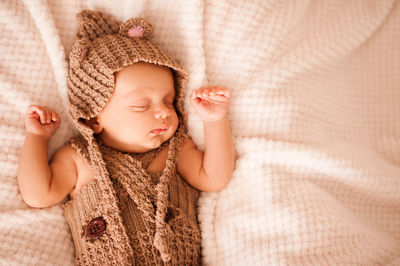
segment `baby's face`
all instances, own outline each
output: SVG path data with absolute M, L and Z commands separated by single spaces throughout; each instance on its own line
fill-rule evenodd
M 164 142 L 173 136 L 178 126 L 178 119 L 174 104 L 175 93 L 173 76 L 172 72 L 169 68 L 141 62 L 124 68 L 115 75 L 115 89 L 110 100 L 102 111 L 98 115 L 97 120 L 101 129 L 99 136 L 105 144 L 121 151 L 138 153 L 145 152 L 158 147 Z

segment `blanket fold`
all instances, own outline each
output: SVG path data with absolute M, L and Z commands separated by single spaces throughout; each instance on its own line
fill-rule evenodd
M 108 12 L 120 21 L 139 16 L 146 18 L 154 25 L 153 41 L 184 66 L 190 77 L 185 105 L 188 114 L 189 134 L 201 149 L 204 145 L 202 124 L 189 102 L 190 92 L 204 85 L 220 85 L 230 87 L 233 95 L 229 118 L 231 122 L 237 153 L 236 167 L 231 182 L 226 189 L 218 193 L 203 193 L 199 202 L 199 219 L 202 232 L 203 263 L 211 265 L 400 265 L 400 106 L 400 0 L 390 0 L 252 1 L 156 1 L 134 1 L 130 0 L 98 1 L 91 0 L 63 1 L 50 0 L 22 1 L 5 0 L 0 2 L 0 141 L 2 148 L 0 152 L 0 265 L 74 265 L 74 250 L 69 230 L 59 206 L 43 209 L 28 208 L 19 196 L 16 176 L 19 156 L 25 135 L 23 115 L 29 104 L 49 105 L 61 114 L 62 124 L 50 143 L 50 155 L 75 133 L 67 111 L 66 82 L 67 60 L 76 32 L 75 14 L 84 9 L 95 9 Z

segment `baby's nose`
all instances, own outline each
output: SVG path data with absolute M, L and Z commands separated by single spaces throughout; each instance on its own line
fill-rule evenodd
M 158 119 L 164 119 L 168 117 L 170 113 L 170 111 L 168 107 L 164 105 L 160 106 L 159 106 L 155 112 L 155 117 Z

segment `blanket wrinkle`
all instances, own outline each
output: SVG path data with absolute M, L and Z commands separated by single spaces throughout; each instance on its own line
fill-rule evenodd
M 233 96 L 229 115 L 237 154 L 235 170 L 230 184 L 220 193 L 203 193 L 199 201 L 199 220 L 202 233 L 203 264 L 211 265 L 400 265 L 400 122 L 399 118 L 400 86 L 400 0 L 351 0 L 293 1 L 289 0 L 257 1 L 176 1 L 91 0 L 59 1 L 55 0 L 21 1 L 5 0 L 0 2 L 0 129 L 0 240 L 0 265 L 74 265 L 74 249 L 69 230 L 59 205 L 44 209 L 33 209 L 26 206 L 19 195 L 16 174 L 25 132 L 23 121 L 24 112 L 30 103 L 47 105 L 59 111 L 63 122 L 50 143 L 50 155 L 76 132 L 68 116 L 66 92 L 67 57 L 76 34 L 75 14 L 84 9 L 95 9 L 108 12 L 121 21 L 131 17 L 141 16 L 151 21 L 155 29 L 153 40 L 186 69 L 190 77 L 185 103 L 188 116 L 189 134 L 200 148 L 204 147 L 202 122 L 190 104 L 189 97 L 192 91 L 202 86 L 215 84 L 230 87 Z
M 68 106 L 67 97 L 67 86 L 65 82 L 65 78 L 67 75 L 67 63 L 65 59 L 64 49 L 60 41 L 60 35 L 53 18 L 49 8 L 44 0 L 36 2 L 24 0 L 24 2 L 28 9 L 33 19 L 40 34 L 42 40 L 42 44 L 46 49 L 54 75 L 55 83 L 57 84 L 57 88 L 64 107 Z

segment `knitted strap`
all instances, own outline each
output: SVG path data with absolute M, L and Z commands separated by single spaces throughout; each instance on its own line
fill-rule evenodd
M 157 200 L 156 207 L 157 205 L 156 216 L 156 233 L 154 239 L 154 243 L 155 247 L 159 250 L 162 258 L 164 262 L 168 262 L 171 258 L 171 252 L 169 249 L 168 240 L 173 233 L 169 226 L 166 222 L 165 219 L 167 211 L 168 203 L 169 185 L 171 177 L 176 170 L 176 161 L 178 153 L 182 145 L 184 136 L 183 132 L 180 128 L 172 139 L 171 138 L 168 154 L 168 158 L 166 162 L 166 166 L 164 170 L 163 174 L 160 178 L 159 182 L 156 187 L 157 195 Z
M 132 253 L 133 255 L 133 250 L 129 243 L 129 238 L 120 215 L 115 192 L 112 187 L 111 181 L 108 178 L 109 175 L 98 146 L 96 142 L 93 138 L 91 132 L 82 130 L 85 135 L 77 137 L 71 140 L 71 144 L 75 147 L 80 155 L 95 169 L 98 175 L 96 175 L 98 186 L 102 192 L 101 194 L 102 208 L 102 213 L 107 216 L 108 220 L 112 222 L 113 226 L 119 230 L 114 230 L 107 232 L 112 236 L 109 236 L 119 244 L 114 247 L 113 253 L 118 254 L 118 260 L 121 264 L 125 264 L 133 260 Z M 95 218 L 93 217 L 84 217 L 87 218 Z M 86 242 L 81 242 L 86 245 Z M 85 249 L 90 248 L 86 246 Z

